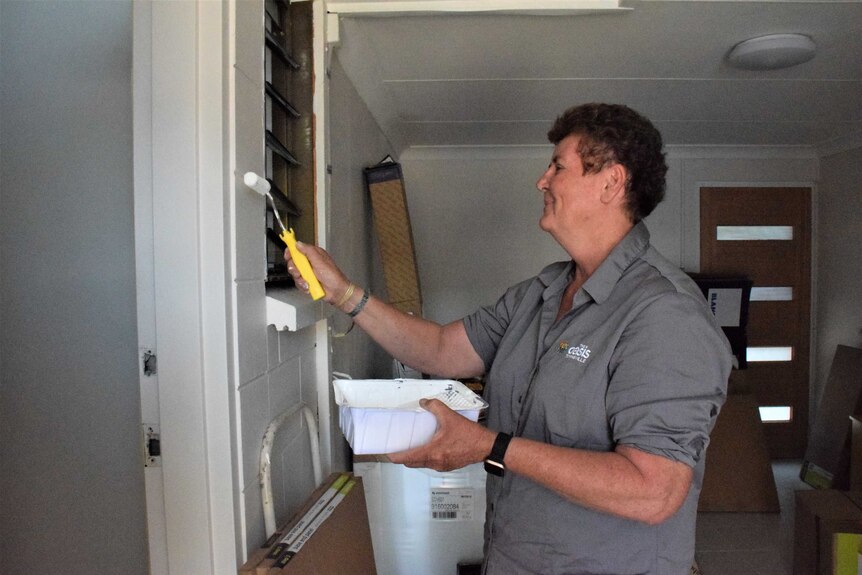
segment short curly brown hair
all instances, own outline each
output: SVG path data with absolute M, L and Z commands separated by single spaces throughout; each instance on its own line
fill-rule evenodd
M 626 183 L 627 208 L 630 219 L 635 223 L 648 216 L 664 197 L 667 169 L 661 135 L 649 120 L 627 106 L 601 103 L 589 103 L 570 108 L 557 118 L 547 137 L 555 145 L 570 135 L 580 135 L 578 151 L 584 168 L 584 173 L 595 173 L 613 163 L 618 163 L 626 168 L 628 175 Z

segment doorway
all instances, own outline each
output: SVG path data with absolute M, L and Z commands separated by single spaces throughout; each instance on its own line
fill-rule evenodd
M 705 187 L 700 190 L 701 274 L 744 276 L 753 281 L 748 327 L 747 369 L 732 370 L 729 392 L 742 391 L 753 393 L 759 404 L 769 453 L 772 459 L 797 459 L 803 457 L 807 441 L 810 373 L 811 189 L 806 187 Z

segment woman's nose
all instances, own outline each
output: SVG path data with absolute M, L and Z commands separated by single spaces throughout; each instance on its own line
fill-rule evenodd
M 547 191 L 548 185 L 548 170 L 546 170 L 539 179 L 536 183 L 536 188 L 541 192 Z

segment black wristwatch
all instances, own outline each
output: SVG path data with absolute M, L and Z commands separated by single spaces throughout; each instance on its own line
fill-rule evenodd
M 504 459 L 506 451 L 513 436 L 502 432 L 497 435 L 491 451 L 484 461 L 484 468 L 486 472 L 498 476 L 503 476 L 505 471 Z

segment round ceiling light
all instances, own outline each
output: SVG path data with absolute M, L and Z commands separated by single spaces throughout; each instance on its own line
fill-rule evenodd
M 732 48 L 727 57 L 729 63 L 735 67 L 750 70 L 774 70 L 794 66 L 810 60 L 815 56 L 816 46 L 812 39 L 802 34 L 773 34 L 753 38 L 741 42 Z

